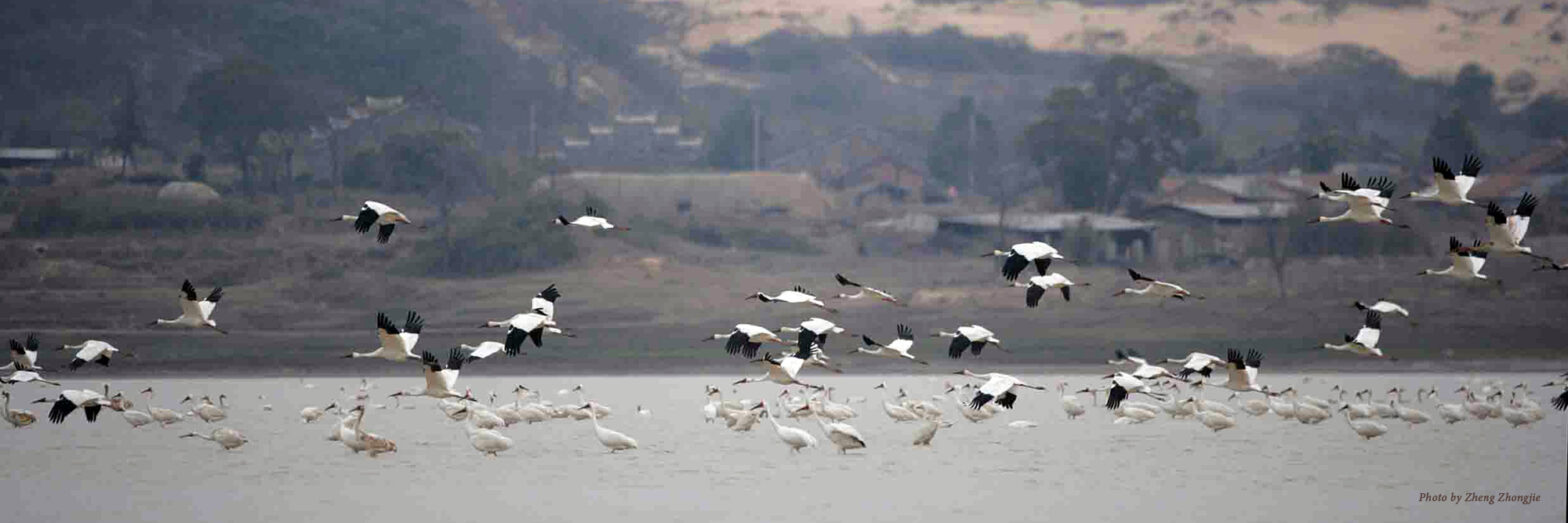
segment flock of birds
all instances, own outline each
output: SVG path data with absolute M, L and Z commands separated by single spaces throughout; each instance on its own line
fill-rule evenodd
M 527 343 L 542 348 L 545 335 L 572 337 L 571 330 L 556 323 L 556 303 L 562 293 L 553 284 L 534 295 L 525 311 L 504 319 L 484 321 L 479 328 L 505 328 L 503 340 L 458 345 L 444 352 L 415 351 L 425 320 L 410 310 L 400 326 L 383 312 L 375 320 L 380 345 L 372 351 L 351 351 L 341 357 L 419 363 L 423 369 L 424 387 L 390 394 L 395 405 L 371 404 L 368 381 L 345 403 L 302 409 L 299 419 L 310 424 L 333 414 L 339 418 L 327 438 L 371 457 L 398 450 L 395 441 L 365 430 L 367 410 L 404 407 L 403 397 L 433 398 L 447 419 L 460 422 L 473 448 L 490 457 L 509 450 L 515 443 L 500 430 L 512 425 L 568 418 L 591 421 L 597 441 L 612 453 L 639 448 L 636 439 L 601 424 L 613 410 L 586 397 L 581 386 L 557 393 L 576 394 L 576 403 L 557 405 L 544 399 L 523 403 L 536 392 L 519 385 L 511 404 L 482 403 L 456 382 L 463 367 L 498 354 L 518 357 Z M 1271 414 L 1312 425 L 1341 413 L 1354 433 L 1369 440 L 1389 431 L 1378 419 L 1398 419 L 1412 426 L 1432 420 L 1426 412 L 1405 402 L 1402 388 L 1389 389 L 1383 403 L 1374 402 L 1374 391 L 1330 388 L 1328 400 L 1300 394 L 1295 388 L 1273 389 L 1258 378 L 1264 354 L 1256 350 L 1228 349 L 1224 357 L 1198 352 L 1153 363 L 1134 350 L 1118 350 L 1108 364 L 1120 369 L 1104 376 L 1104 383 L 1070 392 L 1066 382 L 1056 384 L 1062 410 L 1071 421 L 1084 415 L 1083 393 L 1115 414 L 1115 424 L 1140 424 L 1159 417 L 1190 418 L 1216 432 L 1235 426 L 1240 412 L 1255 417 Z M 815 317 L 775 330 L 740 322 L 731 331 L 704 336 L 701 341 L 724 340 L 725 352 L 762 365 L 766 372 L 731 384 L 770 382 L 785 387 L 776 401 L 724 400 L 719 388 L 709 386 L 702 414 L 708 422 L 722 420 L 730 430 L 749 431 L 765 417 L 781 441 L 794 452 L 819 445 L 815 435 L 779 420 L 811 417 L 821 433 L 840 453 L 866 447 L 866 439 L 847 421 L 859 415 L 848 403 L 833 400 L 834 389 L 801 380 L 809 366 L 842 373 L 825 350 L 831 336 L 857 336 L 828 318 Z M 997 372 L 977 374 L 966 369 L 953 373 L 976 381 L 957 386 L 948 383 L 927 400 L 911 398 L 902 388 L 892 400 L 884 383 L 882 411 L 895 422 L 918 422 L 913 444 L 929 445 L 939 429 L 953 424 L 942 419 L 948 401 L 964 419 L 978 424 L 1014 407 L 1024 390 L 1047 391 L 1051 388 Z M 95 422 L 103 407 L 121 413 L 131 427 L 175 424 L 193 418 L 212 424 L 228 419 L 227 397 L 184 398 L 185 412 L 155 407 L 152 387 L 141 391 L 147 402 L 145 411 L 135 411 L 133 401 L 104 384 L 101 390 L 67 390 L 32 403 L 52 404 L 47 418 L 58 425 L 80 408 L 88 422 Z M 1469 280 L 1487 280 L 1480 272 L 1489 253 L 1524 255 L 1549 262 L 1540 269 L 1566 269 L 1521 244 L 1538 200 L 1527 192 L 1511 214 L 1489 203 L 1486 221 L 1491 241 L 1466 244 L 1450 237 L 1450 267 L 1420 273 Z M 1431 397 L 1439 417 L 1448 423 L 1499 418 L 1519 428 L 1545 416 L 1523 382 L 1509 391 L 1500 382 L 1476 383 L 1459 388 L 1460 403 L 1441 403 L 1436 386 L 1416 390 L 1416 405 Z M 1071 302 L 1073 287 L 1090 286 L 1049 270 L 1054 260 L 1068 259 L 1045 242 L 1031 241 L 984 255 L 1002 258 L 1001 276 L 1012 286 L 1025 288 L 1024 305 L 1036 308 L 1052 289 Z M 1394 225 L 1387 213 L 1396 186 L 1386 178 L 1372 178 L 1364 184 L 1345 173 L 1337 190 L 1324 185 L 1314 197 L 1349 204 L 1345 213 L 1312 221 Z M 27 383 L 61 386 L 45 377 L 38 363 L 39 339 L 31 335 L 22 343 L 10 340 L 12 359 L 4 383 L 4 418 L 12 427 L 28 427 L 38 419 L 32 412 L 10 409 L 11 389 Z M 1404 198 L 1454 205 L 1476 205 L 1467 195 L 1482 167 L 1478 159 L 1468 156 L 1457 174 L 1442 159 L 1433 159 L 1434 185 Z M 1360 331 L 1322 348 L 1384 358 L 1379 342 L 1384 315 L 1411 316 L 1408 310 L 1396 303 L 1381 299 L 1373 304 L 1353 303 L 1366 314 Z M 224 332 L 212 317 L 224 289 L 216 288 L 202 298 L 188 279 L 180 288 L 181 316 L 148 324 Z M 913 352 L 916 340 L 913 328 L 900 323 L 886 344 L 863 332 L 849 355 L 888 358 L 930 365 Z M 998 334 L 979 324 L 932 331 L 930 337 L 948 338 L 948 357 L 979 356 L 988 345 L 1007 352 Z M 344 215 L 331 221 L 350 221 L 360 234 L 377 227 L 377 242 L 388 243 L 397 224 L 413 225 L 405 214 L 385 204 L 367 200 L 357 215 Z M 1165 299 L 1205 299 L 1180 285 L 1127 269 L 1132 285 L 1113 294 Z M 99 339 L 58 347 L 75 353 L 65 367 L 74 371 L 89 363 L 108 367 L 120 349 Z M 824 299 L 799 285 L 775 294 L 760 291 L 746 297 L 762 303 L 806 307 L 837 313 Z M 872 298 L 902 307 L 896 295 L 837 275 L 837 284 L 855 291 L 830 297 L 839 300 Z M 210 440 L 228 451 L 245 445 L 249 439 L 233 428 L 221 427 L 180 436 Z M 591 208 L 579 218 L 556 217 L 559 226 L 624 231 Z M 1227 380 L 1214 386 L 1232 393 L 1223 403 L 1205 398 L 1206 381 L 1222 368 Z M 1565 389 L 1550 402 L 1559 410 L 1568 409 L 1568 379 L 1544 384 Z M 786 347 L 778 354 L 761 350 L 766 343 Z M 1025 429 L 1037 424 L 1020 420 L 1009 425 Z M 1153 402 L 1132 400 L 1134 394 L 1149 397 Z M 1037 275 L 1023 278 L 1031 264 Z M 652 415 L 639 405 L 638 416 Z M 793 343 L 780 334 L 795 334 Z

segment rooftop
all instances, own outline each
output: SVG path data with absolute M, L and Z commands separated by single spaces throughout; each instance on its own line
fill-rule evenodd
M 1008 213 L 1004 224 L 1007 229 L 1029 232 L 1059 232 L 1076 226 L 1086 221 L 1091 229 L 1098 231 L 1120 231 L 1151 230 L 1157 227 L 1157 224 L 1124 217 L 1091 213 Z M 999 221 L 997 213 L 985 213 L 945 218 L 940 221 L 944 224 L 952 224 L 969 226 L 996 227 Z

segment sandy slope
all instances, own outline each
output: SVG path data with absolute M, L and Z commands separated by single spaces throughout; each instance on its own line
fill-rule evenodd
M 1565 30 L 1568 5 L 1557 3 L 1554 10 L 1542 10 L 1543 2 L 1460 0 L 1435 0 L 1425 7 L 1398 9 L 1355 7 L 1329 18 L 1312 6 L 1293 1 L 1241 5 L 1228 1 L 1190 1 L 1143 7 L 1090 7 L 1068 2 L 1011 1 L 987 6 L 919 6 L 911 0 L 730 0 L 726 1 L 684 0 L 696 13 L 683 45 L 697 51 L 718 42 L 743 42 L 779 28 L 807 26 L 832 34 L 848 34 L 854 19 L 868 31 L 904 29 L 921 33 L 948 24 L 959 26 L 967 33 L 996 37 L 1019 34 L 1040 49 L 1185 54 L 1241 50 L 1285 57 L 1307 54 L 1328 43 L 1350 42 L 1371 46 L 1400 60 L 1411 74 L 1450 75 L 1466 62 L 1480 62 L 1501 75 L 1527 69 L 1537 76 L 1543 89 L 1568 87 L 1568 46 L 1550 43 L 1551 32 Z M 1502 21 L 1517 6 L 1507 25 Z

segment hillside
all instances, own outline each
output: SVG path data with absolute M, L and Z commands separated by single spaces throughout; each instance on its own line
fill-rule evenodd
M 920 33 L 951 25 L 978 37 L 1020 37 L 1039 50 L 1176 55 L 1251 53 L 1291 60 L 1309 59 L 1322 45 L 1351 42 L 1373 48 L 1395 58 L 1414 75 L 1451 76 L 1466 62 L 1479 62 L 1504 75 L 1526 70 L 1538 78 L 1541 92 L 1568 89 L 1568 20 L 1568 3 L 1472 0 L 1438 0 L 1406 3 L 1402 8 L 1375 7 L 1355 2 L 1268 2 L 1192 0 L 1160 2 L 1045 2 L 1023 1 L 981 2 L 924 2 L 912 0 L 797 0 L 784 5 L 758 0 L 740 0 L 718 3 L 691 0 L 684 3 L 691 9 L 682 45 L 696 52 L 721 42 L 742 43 L 781 28 L 804 28 L 839 35 L 900 30 Z

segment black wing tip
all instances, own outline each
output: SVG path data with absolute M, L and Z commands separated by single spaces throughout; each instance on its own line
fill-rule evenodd
M 1538 200 L 1532 193 L 1525 192 L 1521 199 L 1520 203 L 1516 208 L 1514 214 L 1521 217 L 1530 217 L 1538 204 Z

